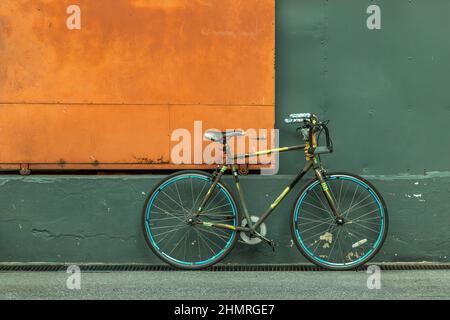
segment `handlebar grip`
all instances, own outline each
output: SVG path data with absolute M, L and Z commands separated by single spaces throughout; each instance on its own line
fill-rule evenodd
M 289 117 L 289 118 L 294 119 L 298 119 L 307 120 L 311 119 L 312 115 L 311 113 L 299 113 L 295 114 L 291 114 Z
M 286 124 L 302 123 L 305 121 L 302 119 L 287 118 L 284 120 Z

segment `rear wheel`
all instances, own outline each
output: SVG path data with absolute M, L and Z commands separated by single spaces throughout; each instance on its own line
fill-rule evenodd
M 213 182 L 212 175 L 199 171 L 184 171 L 170 176 L 159 184 L 151 193 L 144 207 L 143 218 L 144 234 L 148 244 L 155 254 L 165 262 L 177 268 L 193 270 L 206 268 L 219 262 L 232 250 L 237 238 L 237 231 L 229 229 L 221 229 L 213 227 L 209 223 L 227 224 L 238 227 L 238 210 L 230 192 L 225 185 L 219 182 L 213 191 L 199 218 L 194 220 L 198 223 L 192 223 L 193 214 L 196 213 L 201 203 Z
M 374 257 L 384 243 L 388 227 L 388 215 L 386 207 L 380 193 L 366 180 L 353 174 L 341 173 L 329 174 L 325 179 L 329 189 L 335 198 L 337 207 L 343 219 L 343 223 L 338 223 L 330 208 L 323 192 L 320 181 L 316 180 L 304 187 L 294 206 L 291 221 L 291 229 L 293 238 L 300 251 L 310 261 L 325 268 L 333 270 L 346 270 L 355 268 L 364 264 Z

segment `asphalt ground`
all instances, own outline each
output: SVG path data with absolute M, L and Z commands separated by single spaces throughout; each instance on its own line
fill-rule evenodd
M 202 299 L 213 300 L 263 300 L 267 299 L 276 300 L 299 299 L 303 300 L 322 299 L 440 299 L 450 299 L 450 270 L 435 270 L 431 271 L 419 270 L 417 271 L 381 271 L 374 279 L 375 274 L 369 274 L 363 271 L 353 272 L 241 272 L 172 272 L 168 271 L 144 272 L 82 272 L 79 276 L 62 272 L 8 272 L 0 273 L 0 299 L 77 299 L 85 300 L 98 299 L 169 300 L 173 299 L 192 300 Z

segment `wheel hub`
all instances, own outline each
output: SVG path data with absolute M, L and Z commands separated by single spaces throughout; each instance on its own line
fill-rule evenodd
M 186 223 L 189 225 L 193 226 L 195 225 L 200 224 L 200 219 L 198 217 L 194 216 L 190 216 L 186 219 Z

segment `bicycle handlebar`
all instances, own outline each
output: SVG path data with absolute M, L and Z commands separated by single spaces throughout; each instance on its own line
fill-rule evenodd
M 309 137 L 311 140 L 312 135 L 324 129 L 325 134 L 326 146 L 322 147 L 316 147 L 314 151 L 315 154 L 329 153 L 333 153 L 333 147 L 330 136 L 329 130 L 327 126 L 327 122 L 319 122 L 317 117 L 311 113 L 298 113 L 296 114 L 291 114 L 288 118 L 284 119 L 286 124 L 300 124 L 299 129 L 307 130 L 304 135 L 304 139 L 308 139 L 305 137 Z
M 326 124 L 322 122 L 321 127 L 325 133 L 326 147 L 322 147 L 316 148 L 315 152 L 316 154 L 325 153 L 332 153 L 333 151 L 333 146 L 330 135 L 329 130 Z M 318 148 L 327 148 L 325 149 L 320 149 Z

